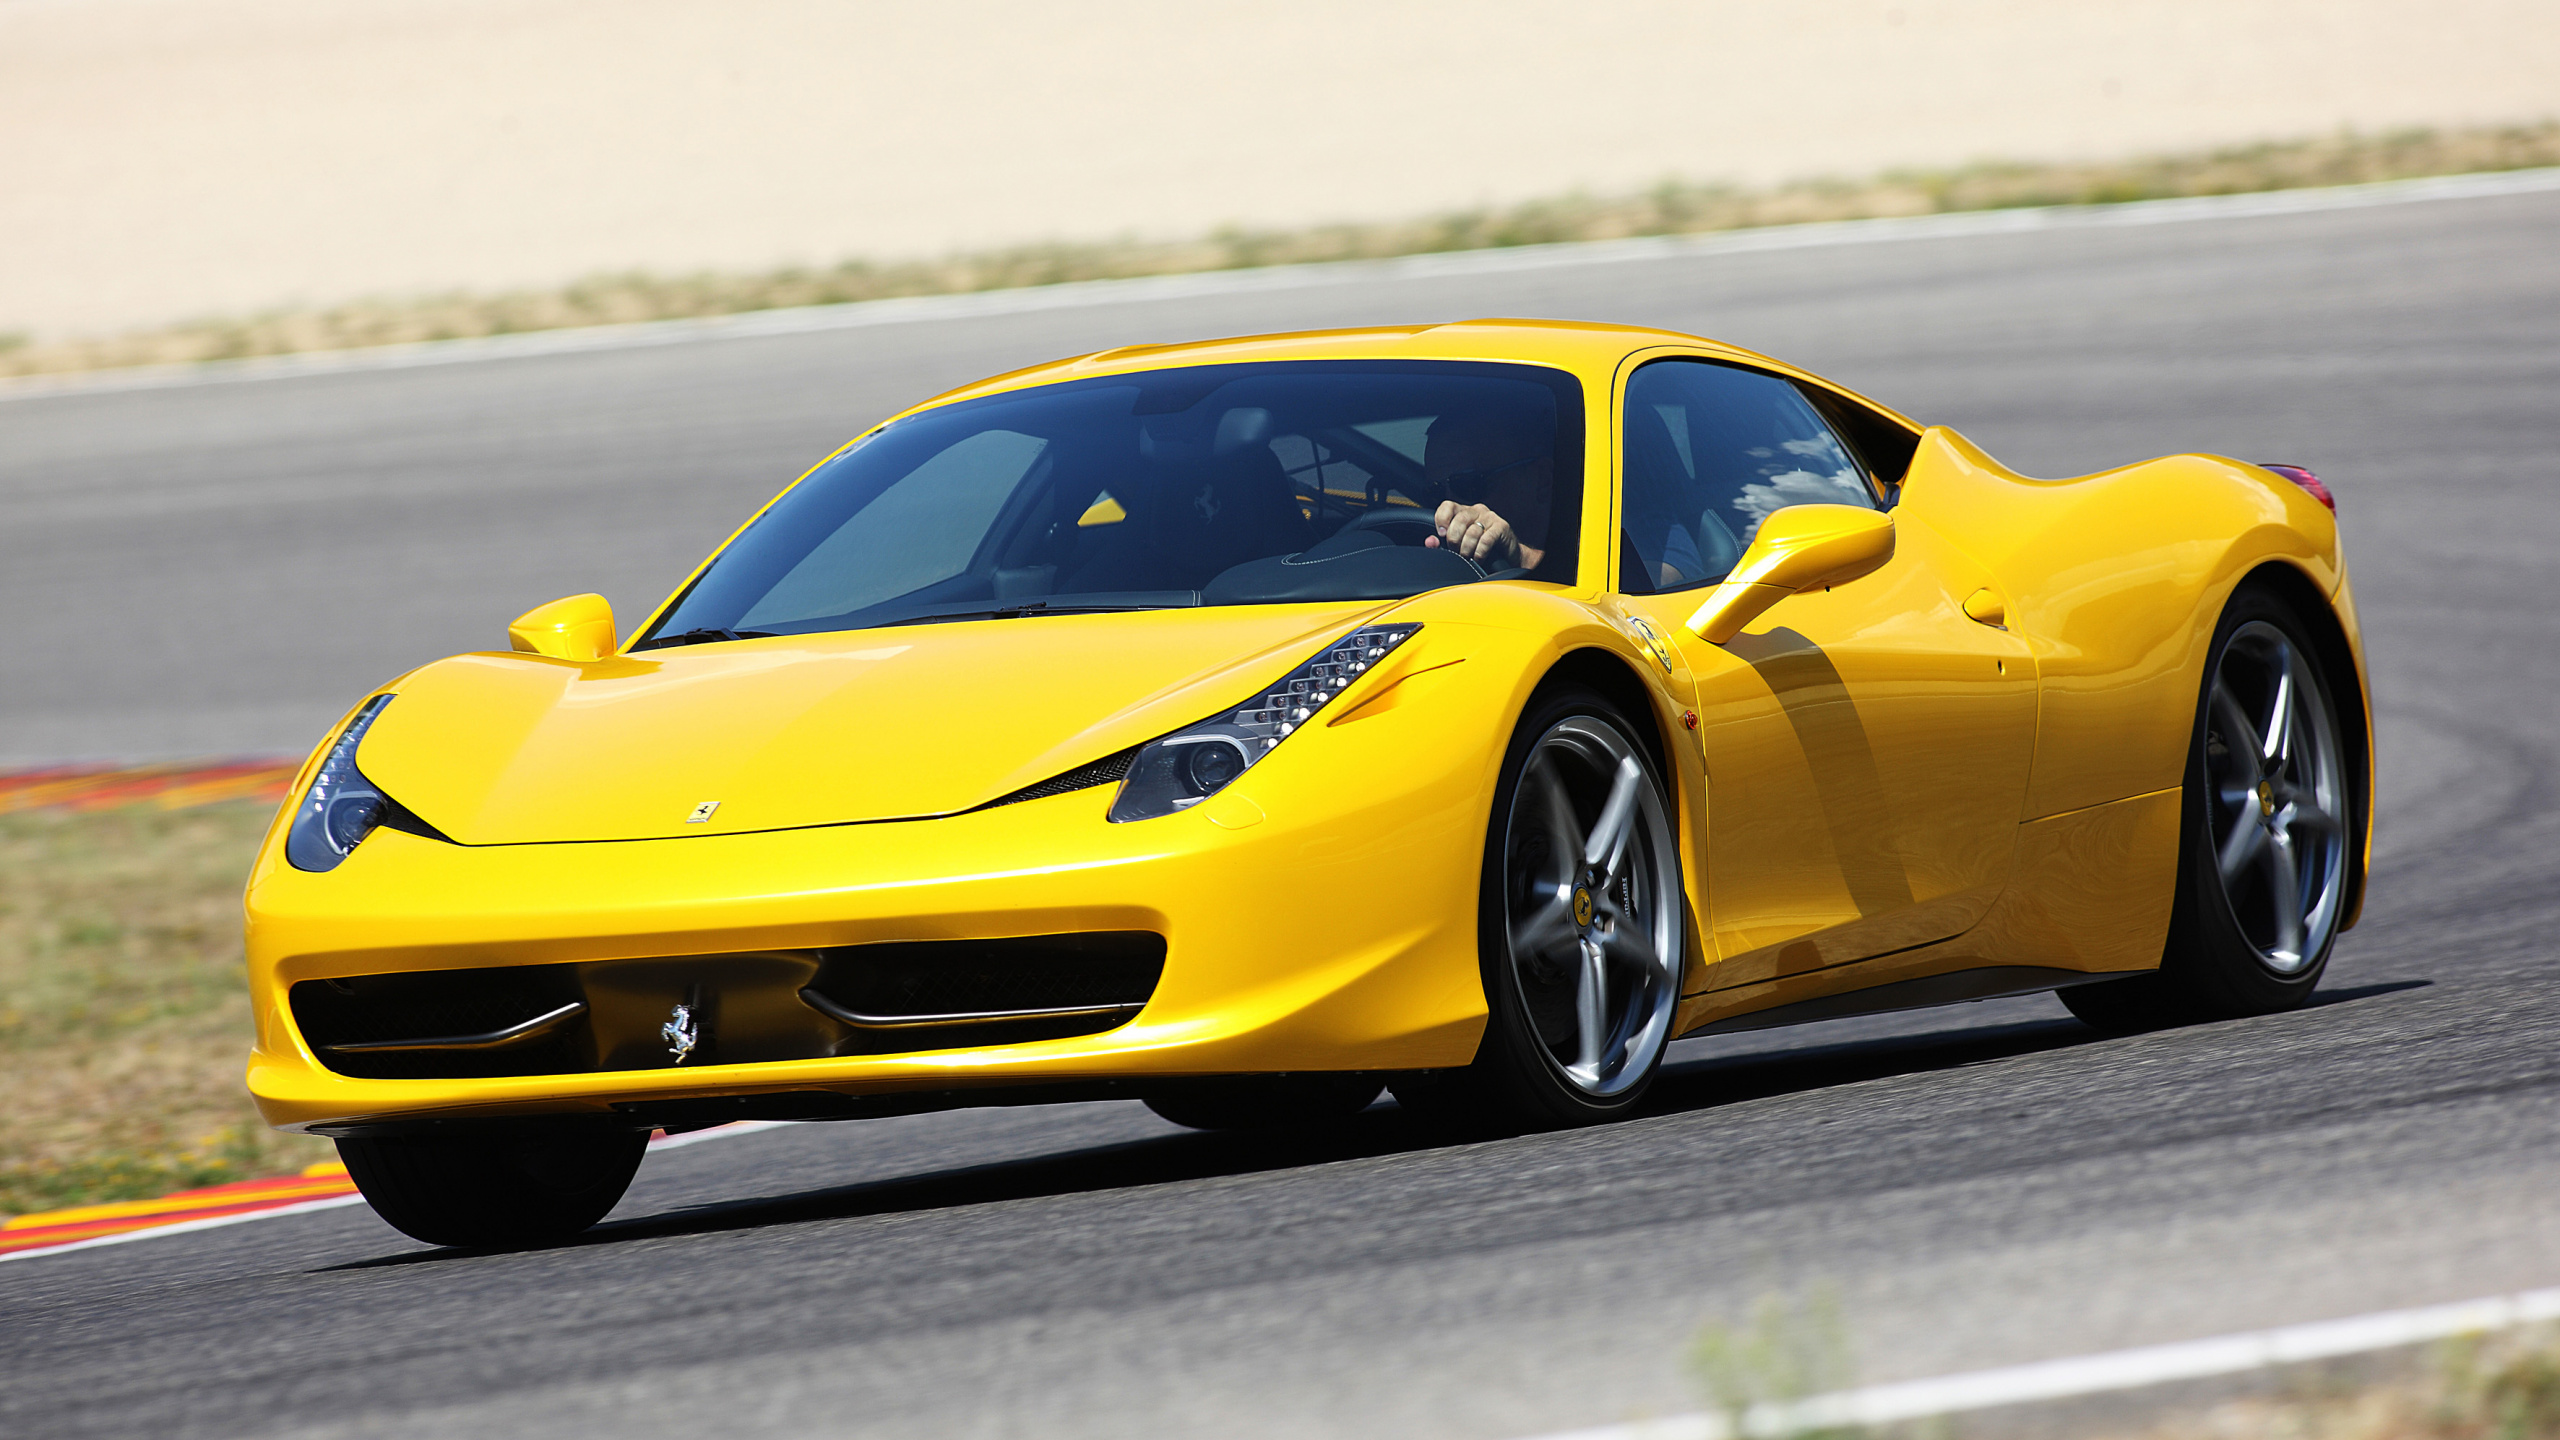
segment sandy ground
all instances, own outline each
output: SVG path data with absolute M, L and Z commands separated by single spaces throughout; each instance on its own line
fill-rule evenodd
M 49 336 L 109 331 L 203 314 L 439 288 L 540 285 L 607 268 L 742 268 L 1055 238 L 1186 235 L 1219 225 L 1397 218 L 1438 208 L 1680 177 L 1753 182 L 2000 157 L 2084 159 L 2357 128 L 2525 121 L 2560 114 L 2560 7 L 2547 0 L 1790 0 L 1545 0 L 1307 0 L 1257 7 L 1167 0 L 724 0 L 0 0 L 0 329 Z

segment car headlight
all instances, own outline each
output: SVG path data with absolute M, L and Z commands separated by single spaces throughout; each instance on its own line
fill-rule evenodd
M 381 694 L 367 703 L 335 740 L 298 805 L 286 837 L 285 856 L 296 868 L 315 872 L 333 870 L 389 814 L 393 803 L 358 770 L 355 758 L 360 741 L 393 696 Z
M 1357 678 L 1422 627 L 1411 623 L 1365 627 L 1349 634 L 1245 704 L 1146 744 L 1135 756 L 1107 817 L 1114 822 L 1142 820 L 1188 808 L 1226 787 L 1337 696 Z

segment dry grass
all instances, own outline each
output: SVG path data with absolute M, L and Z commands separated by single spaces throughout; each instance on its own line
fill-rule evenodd
M 2231 1401 L 2201 1412 L 2175 1417 L 2121 1440 L 2560 1440 L 2560 1337 L 2541 1329 L 2451 1342 L 2440 1348 L 2434 1365 L 2417 1376 L 2394 1383 L 2326 1387 L 2315 1384 L 2296 1387 L 2297 1393 Z
M 2424 1354 L 2357 1358 L 2270 1372 L 2240 1398 L 2205 1407 L 2171 1406 L 2139 1430 L 2113 1432 L 2106 1440 L 2560 1440 L 2560 1327 L 2537 1326 L 2447 1341 Z M 1837 1293 L 1823 1285 L 1804 1297 L 1767 1293 L 1738 1321 L 1710 1320 L 1694 1338 L 1688 1358 L 1691 1375 L 1728 1434 L 1783 1440 L 1958 1440 L 1977 1429 L 1970 1415 L 1943 1415 L 1876 1427 L 1809 1423 L 1798 1408 L 1816 1397 L 1855 1388 L 1854 1359 Z M 1979 1427 L 2005 1436 L 2023 1431 L 2014 1414 Z
M 242 971 L 240 889 L 272 806 L 256 800 L 176 810 L 134 807 L 89 812 L 35 811 L 0 816 L 0 1095 L 0 1214 L 11 1214 L 291 1171 L 332 1155 L 325 1141 L 272 1133 L 259 1121 L 242 1084 L 251 1024 Z
M 494 294 L 452 293 L 196 322 L 111 338 L 38 343 L 0 334 L 0 376 L 246 357 L 1046 284 L 1637 236 L 1701 233 L 1787 223 L 2263 191 L 2560 164 L 2560 122 L 2532 126 L 2336 137 L 2090 165 L 1985 164 L 1947 171 L 1897 172 L 1860 180 L 1817 180 L 1761 191 L 1675 182 L 1619 197 L 1569 196 L 1393 223 L 1323 226 L 1292 230 L 1224 230 L 1186 242 L 1051 244 L 903 262 L 847 261 L 831 268 L 743 274 L 602 274 L 561 289 Z

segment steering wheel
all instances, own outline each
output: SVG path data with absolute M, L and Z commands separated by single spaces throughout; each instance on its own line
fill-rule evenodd
M 1435 511 L 1415 507 L 1382 505 L 1368 511 L 1342 527 L 1336 534 L 1337 538 L 1362 530 L 1382 531 L 1396 545 L 1417 547 L 1436 535 Z M 1512 567 L 1487 570 L 1479 562 L 1468 560 L 1487 579 L 1516 579 L 1526 577 L 1532 572 L 1526 568 Z
M 1437 534 L 1433 510 L 1382 504 L 1369 510 L 1343 527 L 1341 534 L 1359 530 L 1376 530 L 1386 533 L 1395 544 L 1417 546 Z

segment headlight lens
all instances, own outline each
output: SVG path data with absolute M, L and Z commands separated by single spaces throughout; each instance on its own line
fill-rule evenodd
M 1153 818 L 1187 808 L 1220 791 L 1343 692 L 1347 686 L 1422 628 L 1417 623 L 1365 627 L 1351 633 L 1247 703 L 1152 742 L 1138 752 L 1108 814 L 1111 822 L 1125 822 Z
M 383 820 L 392 802 L 359 771 L 354 760 L 361 739 L 393 696 L 381 695 L 368 702 L 348 724 L 331 747 L 302 798 L 287 833 L 286 857 L 295 868 L 316 872 L 332 870 Z

